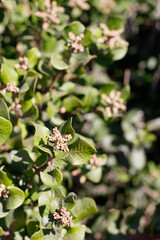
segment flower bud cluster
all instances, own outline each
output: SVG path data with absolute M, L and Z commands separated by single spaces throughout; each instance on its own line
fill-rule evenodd
M 56 223 L 56 225 L 61 226 L 66 225 L 64 226 L 73 227 L 74 225 L 74 223 L 72 221 L 72 216 L 70 216 L 70 212 L 66 211 L 66 209 L 67 208 L 63 207 L 62 208 L 57 210 L 53 215 L 54 219 Z
M 96 169 L 98 167 L 102 166 L 102 158 L 96 156 L 98 155 L 94 154 L 89 161 L 89 162 L 92 166 L 92 169 Z
M 102 94 L 102 99 L 107 103 L 106 112 L 108 117 L 112 117 L 113 116 L 118 115 L 118 114 L 120 110 L 125 111 L 126 109 L 126 105 L 125 107 L 124 100 L 119 96 L 121 96 L 121 92 L 119 91 L 115 92 L 117 91 L 112 90 L 109 95 L 108 97 L 106 94 Z
M 8 198 L 9 193 L 8 189 L 7 191 L 4 184 L 0 184 L 0 197 L 3 197 L 4 199 Z
M 64 8 L 59 6 L 58 6 L 56 1 L 54 1 L 51 3 L 50 4 L 50 0 L 46 0 L 45 2 L 46 12 L 37 11 L 36 14 L 36 16 L 41 18 L 43 19 L 43 23 L 42 27 L 43 29 L 47 29 L 51 21 L 52 22 L 55 24 L 59 24 L 60 22 L 59 18 L 58 20 L 58 15 L 56 14 L 61 13 L 65 12 L 64 11 Z
M 10 82 L 12 83 L 7 83 L 6 89 L 5 87 L 2 91 L 5 95 L 6 92 L 10 92 L 16 94 L 17 92 L 18 94 L 20 90 L 17 86 L 16 88 L 16 83 L 14 82 Z
M 48 135 L 47 138 L 48 141 L 56 143 L 55 144 L 55 145 L 54 149 L 57 150 L 61 150 L 67 152 L 69 152 L 69 149 L 67 145 L 67 141 L 71 140 L 72 138 L 72 136 L 70 134 L 62 136 L 58 129 L 57 128 L 56 126 L 54 129 L 53 127 L 53 132 L 54 136 L 52 136 Z
M 109 15 L 109 14 L 112 8 L 113 9 L 114 8 L 116 4 L 114 0 L 100 0 L 99 5 L 100 3 L 100 8 L 101 8 L 104 14 Z
M 68 5 L 69 6 L 75 9 L 78 8 L 82 9 L 83 10 L 89 10 L 90 9 L 90 5 L 88 4 L 86 0 L 77 0 L 79 1 L 75 0 L 69 0 Z
M 22 106 L 20 103 L 19 105 L 20 99 L 15 99 L 15 102 L 11 105 L 11 109 L 15 111 L 19 111 L 22 107 Z
M 19 57 L 19 63 L 15 64 L 15 67 L 16 69 L 21 68 L 25 70 L 27 70 L 28 66 L 28 58 L 26 57 Z
M 115 48 L 117 46 L 128 46 L 128 42 L 122 39 L 120 35 L 122 34 L 123 30 L 121 29 L 113 30 L 109 30 L 107 26 L 103 23 L 101 23 L 100 26 L 103 32 L 103 36 L 97 40 L 99 41 L 97 42 L 101 43 L 108 44 L 110 48 L 111 49 Z
M 84 37 L 84 34 L 81 34 L 77 36 L 74 35 L 74 33 L 70 32 L 69 31 L 68 35 L 70 39 L 70 42 L 67 43 L 67 47 L 68 46 L 72 48 L 74 53 L 83 52 L 84 50 L 84 48 L 82 44 L 80 43 Z

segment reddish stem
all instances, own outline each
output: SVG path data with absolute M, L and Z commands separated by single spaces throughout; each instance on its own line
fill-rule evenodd
M 53 80 L 52 84 L 50 85 L 49 92 L 51 92 L 53 88 L 53 87 L 56 82 L 61 76 L 63 73 L 63 71 L 62 71 L 58 73 Z
M 33 166 L 35 170 L 35 174 L 38 174 L 39 176 L 39 172 L 43 169 L 44 169 L 51 163 L 52 164 L 55 159 L 56 158 L 52 158 L 50 159 L 43 164 L 42 166 L 38 167 L 35 165 Z

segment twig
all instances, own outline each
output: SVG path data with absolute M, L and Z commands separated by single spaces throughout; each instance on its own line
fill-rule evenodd
M 55 159 L 56 158 L 51 158 L 45 162 L 42 166 L 38 167 L 35 165 L 33 167 L 35 170 L 35 174 L 38 174 L 39 176 L 39 173 L 41 170 L 46 168 L 46 167 L 51 165 Z
M 131 76 L 131 70 L 129 69 L 125 69 L 124 76 L 124 82 L 123 80 L 124 85 L 129 85 L 130 80 Z
M 53 87 L 56 82 L 61 76 L 63 73 L 63 71 L 62 71 L 58 73 L 53 80 L 53 81 L 49 88 L 49 92 L 51 92 L 53 88 Z
M 17 108 L 20 101 L 20 99 L 17 101 L 15 97 L 15 94 L 12 94 L 12 98 L 14 103 L 15 103 L 14 109 L 13 109 L 15 113 L 15 121 L 14 126 L 17 126 L 18 122 L 19 115 L 19 111 L 18 108 Z

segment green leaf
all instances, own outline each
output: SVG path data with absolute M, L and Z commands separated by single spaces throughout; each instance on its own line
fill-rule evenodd
M 40 172 L 40 177 L 43 183 L 49 187 L 52 187 L 57 188 L 59 186 L 63 179 L 63 176 L 61 172 L 58 168 L 55 168 L 53 171 L 49 172 Z
M 88 46 L 91 42 L 92 38 L 92 32 L 91 31 L 87 29 L 85 32 L 84 38 L 83 38 L 82 42 L 81 42 L 84 47 Z
M 0 99 L 0 116 L 8 120 L 10 120 L 9 111 L 7 105 L 3 99 Z
M 63 198 L 65 197 L 61 190 L 59 188 L 53 189 L 54 188 L 50 189 L 46 189 L 43 191 L 39 193 L 38 202 L 38 203 L 40 210 L 40 214 L 44 217 L 49 215 L 49 213 L 54 213 L 56 209 L 60 208 L 61 198 Z
M 101 93 L 105 93 L 107 95 L 115 88 L 116 84 L 113 82 L 109 83 L 104 85 L 103 86 L 100 91 Z
M 8 147 L 12 149 L 19 149 L 23 147 L 22 137 L 22 133 L 21 128 L 18 127 L 14 127 L 11 135 L 7 142 Z
M 115 209 L 113 210 L 112 210 L 108 213 L 107 220 L 107 229 L 109 233 L 113 234 L 117 234 L 119 233 L 119 229 L 117 227 L 116 221 L 117 221 L 120 215 L 120 211 Z
M 74 89 L 76 85 L 74 83 L 70 82 L 65 82 L 59 89 L 59 90 L 67 92 L 68 94 L 72 92 Z
M 34 121 L 38 118 L 39 114 L 39 112 L 37 106 L 33 103 L 34 101 L 34 99 L 30 100 L 26 102 L 22 102 L 25 104 L 23 106 L 22 104 L 22 109 L 23 113 L 22 120 L 25 124 L 26 123 L 30 121 Z
M 35 149 L 36 147 L 42 151 L 49 154 L 51 156 L 53 156 L 52 152 L 50 148 L 51 147 L 46 146 L 48 145 L 41 144 L 37 146 L 34 146 Z
M 87 173 L 86 175 L 87 179 L 88 179 L 93 182 L 96 183 L 97 183 L 101 180 L 102 176 L 102 168 L 100 167 L 97 168 L 88 172 Z
M 76 223 L 84 219 L 85 218 L 94 214 L 98 212 L 95 201 L 91 198 L 82 198 L 84 199 L 80 199 L 76 200 L 75 206 L 71 209 L 73 210 L 71 211 L 76 218 L 76 219 L 72 220 L 75 222 L 73 223 Z
M 15 154 L 14 159 L 18 158 L 17 159 L 16 161 L 19 161 L 25 163 L 26 162 L 27 163 L 31 163 L 32 165 L 34 161 L 32 160 L 30 156 L 28 151 L 23 149 L 20 150 Z
M 87 142 L 79 137 L 78 137 L 76 141 L 69 145 L 70 152 L 69 150 L 68 155 L 63 158 L 64 161 L 68 162 L 73 165 L 81 165 L 85 163 L 90 159 L 92 155 L 96 153 L 96 151 L 94 147 L 92 146 Z
M 64 237 L 63 240 L 84 240 L 85 236 L 85 226 L 81 225 L 82 226 L 75 226 L 69 229 L 68 229 L 67 233 Z
M 49 66 L 42 60 L 40 60 L 38 66 L 38 70 L 43 74 L 49 76 L 50 70 Z
M 125 101 L 129 98 L 130 94 L 130 87 L 127 83 L 123 88 L 121 92 L 121 99 L 122 97 Z
M 91 109 L 90 108 L 96 105 L 98 101 L 98 97 L 99 91 L 98 93 L 97 89 L 89 87 L 89 88 L 85 90 L 88 90 L 86 94 L 85 93 L 84 101 L 85 105 L 85 109 L 87 112 Z
M 35 68 L 34 67 L 37 63 L 41 56 L 41 54 L 37 48 L 32 48 L 32 49 L 28 51 L 27 58 L 28 56 L 28 62 L 29 64 L 28 65 L 29 69 Z
M 74 138 L 75 134 L 75 132 L 72 126 L 72 118 L 69 118 L 71 119 L 66 121 L 61 125 L 60 130 L 61 133 L 63 135 L 61 136 L 71 134 L 72 136 L 72 140 Z
M 4 235 L 3 234 L 3 230 L 0 226 L 0 236 Z
M 12 124 L 6 119 L 2 117 L 0 117 L 0 146 L 1 146 L 6 142 L 10 135 L 12 131 Z
M 146 164 L 146 155 L 143 147 L 133 147 L 130 153 L 129 161 L 132 167 L 137 170 L 140 170 L 144 168 Z
M 112 54 L 114 62 L 115 61 L 120 60 L 125 57 L 126 53 L 127 55 L 128 47 L 124 46 L 119 46 L 121 47 L 117 47 L 112 50 Z
M 75 109 L 75 108 L 82 107 L 83 107 L 83 102 L 77 97 L 73 95 L 66 97 L 63 101 L 63 107 L 65 107 L 67 112 L 69 112 Z
M 8 186 L 12 185 L 11 175 L 10 177 L 9 174 L 3 171 L 0 171 L 0 183 L 5 184 L 3 185 Z
M 108 26 L 110 30 L 123 29 L 124 31 L 125 22 L 125 18 L 124 16 L 116 15 L 113 15 L 109 16 L 109 17 L 107 21 L 107 26 Z
M 45 235 L 43 239 L 44 240 L 61 240 L 64 239 L 60 237 L 59 234 L 53 235 L 55 234 L 50 233 L 50 234 Z
M 63 160 L 64 157 L 66 157 L 68 153 L 63 151 L 57 150 L 54 151 L 55 155 L 56 159 L 55 158 L 54 164 L 57 165 L 61 165 L 66 164 Z
M 123 123 L 121 123 L 125 138 L 127 141 L 132 142 L 136 139 L 137 135 L 137 134 L 136 130 L 137 131 L 135 127 L 135 124 L 137 124 L 137 122 L 141 121 L 140 117 L 138 117 L 138 110 L 136 109 L 134 109 L 130 111 L 125 115 L 125 117 L 122 122 Z
M 4 206 L 0 201 L 0 218 L 3 218 L 7 216 L 9 212 L 7 209 L 6 210 Z
M 27 231 L 29 235 L 30 236 L 34 234 L 34 233 L 38 231 L 39 226 L 39 222 L 35 220 L 32 219 L 28 221 L 27 224 Z
M 10 186 L 7 188 L 9 191 L 9 197 L 7 201 L 7 206 L 6 204 L 7 209 L 15 209 L 22 205 L 25 199 L 25 195 L 23 191 L 20 189 L 16 187 Z
M 9 211 L 9 213 L 5 218 L 6 226 L 9 230 L 10 228 L 11 227 L 12 227 L 12 231 L 14 232 L 18 231 L 26 226 L 26 221 L 25 217 L 24 208 L 22 207 L 18 207 L 20 208 L 14 209 Z
M 31 240 L 43 240 L 44 239 L 44 235 L 42 230 L 39 231 L 35 233 L 31 236 Z
M 31 124 L 35 127 L 34 142 L 34 143 L 37 147 L 42 139 L 44 143 L 47 144 L 47 138 L 46 138 L 49 133 L 49 129 L 44 126 L 43 125 L 32 122 L 29 122 L 29 124 Z
M 49 221 L 49 217 L 48 216 L 44 216 L 42 219 L 42 226 L 46 227 L 48 225 Z
M 76 53 L 72 53 L 72 54 L 69 61 L 70 62 L 71 72 L 73 72 L 73 73 L 77 71 L 78 71 L 79 68 L 83 66 L 83 67 L 89 63 L 92 59 L 96 58 L 96 56 L 94 55 L 90 55 L 88 51 L 88 50 L 83 51 L 85 52 Z
M 64 62 L 61 55 L 57 53 L 53 52 L 53 54 L 51 56 L 51 63 L 54 68 L 60 70 L 64 70 L 69 68 L 69 65 Z
M 84 25 L 80 22 L 78 21 L 74 21 L 76 22 L 73 22 L 68 26 L 64 29 L 64 31 L 62 35 L 63 35 L 65 39 L 69 39 L 68 33 L 71 32 L 75 34 L 73 35 L 77 35 L 75 36 L 82 34 L 80 33 L 84 33 L 85 29 Z
M 14 82 L 14 80 L 17 84 L 18 80 L 18 75 L 17 73 L 11 64 L 7 63 L 3 63 L 1 66 L 1 79 L 4 84 L 11 83 L 9 82 Z
M 24 79 L 25 81 L 20 90 L 20 93 L 23 94 L 25 100 L 28 100 L 34 97 L 37 83 L 38 77 L 37 73 L 35 71 L 31 70 L 29 70 L 25 76 Z
M 67 210 L 68 211 L 69 211 L 74 207 L 75 203 L 75 198 L 77 197 L 75 193 L 72 192 L 68 194 L 64 201 L 65 202 L 65 206 Z

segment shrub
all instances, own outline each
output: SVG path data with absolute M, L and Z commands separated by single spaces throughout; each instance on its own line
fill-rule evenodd
M 45 239 L 84 240 L 86 235 L 87 239 L 126 239 L 125 235 L 144 230 L 147 225 L 146 220 L 146 215 L 150 217 L 155 212 L 152 223 L 152 228 L 157 229 L 155 209 L 159 210 L 157 193 L 154 189 L 158 180 L 159 170 L 152 161 L 146 166 L 146 156 L 145 151 L 151 147 L 157 137 L 152 133 L 154 122 L 145 123 L 143 111 L 130 106 L 128 111 L 127 102 L 130 98 L 130 70 L 125 70 L 125 76 L 123 82 L 123 65 L 121 68 L 119 60 L 123 59 L 127 53 L 129 44 L 125 39 L 124 31 L 126 18 L 125 14 L 131 11 L 137 13 L 142 23 L 147 19 L 141 12 L 143 8 L 141 3 L 121 0 L 99 1 L 74 0 L 64 1 L 37 0 L 27 1 L 3 0 L 0 4 L 0 46 L 1 61 L 0 72 L 0 172 L 0 234 L 3 239 Z M 157 4 L 144 1 L 144 6 L 149 8 L 150 19 Z M 153 197 L 154 201 L 150 202 L 147 196 Z

